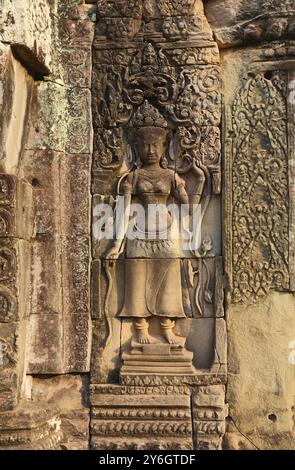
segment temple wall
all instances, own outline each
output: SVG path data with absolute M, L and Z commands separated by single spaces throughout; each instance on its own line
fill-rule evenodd
M 295 2 L 270 0 L 158 0 L 117 0 L 3 0 L 0 7 L 0 448 L 65 449 L 293 449 L 295 440 L 294 417 L 294 317 L 295 265 L 294 232 L 294 156 Z M 123 250 L 115 260 L 108 255 L 110 244 L 97 238 L 98 207 L 102 203 L 115 209 L 119 186 L 128 173 L 141 168 L 134 140 L 139 127 L 165 127 L 167 135 L 164 163 L 184 181 L 189 201 L 199 200 L 202 220 L 199 246 L 192 255 L 188 250 L 171 261 L 172 271 L 165 271 L 170 255 L 160 256 L 156 270 L 154 253 L 140 251 L 134 256 Z M 145 290 L 148 305 L 162 295 L 156 281 L 166 272 L 175 283 L 175 266 L 181 266 L 181 299 L 186 317 L 176 320 L 173 333 L 184 340 L 178 350 L 163 341 L 161 323 L 156 314 L 149 322 L 149 333 L 157 345 L 139 346 L 133 312 L 126 318 L 117 317 L 126 303 L 126 284 L 131 280 L 135 289 L 142 289 L 142 273 L 152 272 L 153 293 Z M 164 361 L 170 361 L 170 375 L 162 371 Z
M 294 321 L 294 102 L 292 93 L 294 84 L 294 2 L 256 1 L 252 2 L 208 1 L 205 10 L 221 51 L 224 106 L 223 113 L 223 150 L 224 160 L 223 199 L 225 272 L 227 281 L 226 312 L 228 339 L 228 366 L 227 399 L 229 406 L 229 416 L 224 447 L 231 449 L 290 449 L 294 447 L 294 361 L 292 357 Z

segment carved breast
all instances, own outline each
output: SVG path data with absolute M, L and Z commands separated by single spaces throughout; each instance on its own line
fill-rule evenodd
M 172 181 L 170 173 L 164 171 L 156 175 L 151 174 L 147 174 L 144 172 L 139 171 L 137 177 L 135 189 L 135 194 L 151 193 L 165 195 L 169 195 L 171 191 L 171 187 Z

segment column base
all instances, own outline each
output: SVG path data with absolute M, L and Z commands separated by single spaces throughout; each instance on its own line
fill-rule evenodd
M 38 406 L 28 402 L 20 403 L 14 410 L 4 412 L 0 412 L 0 450 L 54 450 L 62 440 L 61 424 L 58 409 L 53 407 L 49 407 L 48 404 L 38 404 Z
M 132 341 L 131 344 L 130 351 L 123 353 L 122 358 L 123 364 L 120 373 L 122 383 L 127 376 L 146 376 L 150 375 L 165 376 L 186 376 L 195 375 L 197 372 L 192 363 L 193 357 L 193 353 L 186 350 L 183 344 L 168 344 L 163 343 L 141 344 Z

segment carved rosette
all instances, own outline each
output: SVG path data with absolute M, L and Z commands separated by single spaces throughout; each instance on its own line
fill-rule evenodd
M 28 250 L 26 238 L 30 237 L 31 229 L 31 219 L 26 217 L 30 209 L 30 186 L 13 176 L 5 174 L 0 174 L 0 331 L 0 353 L 1 357 L 0 372 L 0 410 L 9 410 L 16 406 L 19 398 L 23 359 L 23 348 L 18 339 L 21 320 L 28 315 L 28 287 L 21 265 L 28 268 Z

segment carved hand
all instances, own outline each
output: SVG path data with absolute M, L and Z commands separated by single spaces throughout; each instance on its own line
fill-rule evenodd
M 114 245 L 106 252 L 105 257 L 105 258 L 110 259 L 118 259 L 120 253 L 120 248 L 118 246 Z

